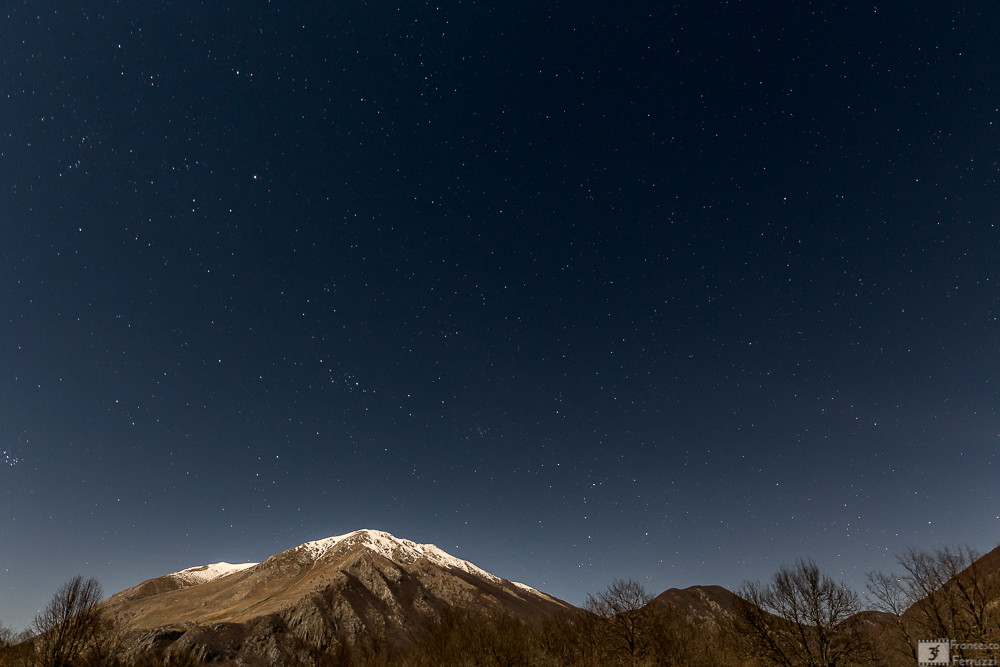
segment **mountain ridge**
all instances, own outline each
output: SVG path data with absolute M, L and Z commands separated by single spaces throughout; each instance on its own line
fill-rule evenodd
M 365 529 L 297 545 L 257 563 L 232 564 L 224 562 L 191 567 L 151 579 L 113 595 L 101 604 L 105 610 L 132 633 L 136 650 L 145 650 L 165 637 L 181 646 L 205 644 L 206 629 L 228 627 L 225 635 L 239 638 L 211 641 L 224 644 L 224 652 L 237 654 L 244 645 L 264 646 L 281 634 L 309 642 L 333 633 L 349 636 L 371 631 L 399 637 L 445 609 L 506 614 L 528 622 L 538 622 L 575 607 L 529 586 L 503 579 L 432 545 L 401 539 L 383 531 Z
M 718 585 L 671 588 L 650 599 L 637 583 L 618 580 L 583 610 L 521 583 L 506 580 L 429 544 L 419 544 L 382 531 L 363 529 L 294 546 L 257 563 L 215 563 L 191 567 L 148 580 L 112 596 L 99 604 L 123 639 L 122 650 L 129 660 L 151 655 L 188 655 L 204 664 L 306 664 L 316 656 L 368 651 L 372 655 L 438 655 L 430 664 L 453 664 L 471 642 L 483 642 L 493 652 L 513 641 L 521 642 L 510 651 L 534 651 L 554 658 L 598 664 L 621 638 L 634 650 L 658 652 L 661 657 L 685 654 L 689 664 L 719 664 L 717 657 L 761 649 L 760 641 L 781 642 L 787 637 L 807 637 L 812 648 L 818 633 L 831 632 L 860 654 L 882 645 L 888 653 L 906 655 L 911 634 L 984 638 L 990 630 L 986 616 L 1000 594 L 1000 547 L 966 564 L 976 554 L 967 549 L 912 552 L 899 559 L 904 568 L 936 584 L 934 590 L 899 613 L 871 610 L 856 611 L 833 626 L 808 626 L 765 600 L 763 608 Z M 896 575 L 884 579 L 890 593 L 911 595 L 918 590 Z M 939 617 L 952 621 L 951 625 L 934 626 Z

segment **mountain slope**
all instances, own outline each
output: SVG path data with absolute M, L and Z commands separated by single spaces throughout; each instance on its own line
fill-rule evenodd
M 902 576 L 906 599 L 916 598 L 902 615 L 902 620 L 912 633 L 920 633 L 928 636 L 949 637 L 959 642 L 976 640 L 993 642 L 997 636 L 995 628 L 1000 627 L 1000 545 L 986 554 L 976 558 L 977 554 L 966 548 L 937 549 L 932 552 L 908 552 L 900 562 L 905 572 Z
M 572 606 L 522 584 L 507 581 L 433 546 L 400 539 L 381 531 L 364 530 L 307 543 L 280 553 L 258 564 L 217 564 L 184 570 L 153 579 L 116 594 L 103 603 L 107 611 L 132 631 L 138 649 L 168 642 L 193 649 L 204 658 L 210 652 L 233 656 L 250 646 L 276 657 L 282 641 L 324 641 L 370 632 L 398 638 L 444 608 L 513 615 L 527 622 L 538 622 Z M 209 652 L 205 643 L 215 646 Z
M 693 586 L 683 589 L 671 588 L 652 599 L 651 604 L 676 612 L 684 612 L 693 620 L 720 620 L 732 613 L 738 600 L 738 596 L 722 586 Z

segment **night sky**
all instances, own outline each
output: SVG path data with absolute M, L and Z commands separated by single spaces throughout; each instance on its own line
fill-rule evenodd
M 698 584 L 740 585 L 806 555 L 859 590 L 869 569 L 889 570 L 902 550 L 964 543 L 985 552 L 1000 542 L 1000 85 L 996 3 L 949 3 L 440 1 L 247 2 L 9 3 L 0 28 L 0 621 L 22 628 L 63 582 L 76 574 L 98 577 L 108 594 L 152 577 L 202 563 L 256 561 L 306 541 L 370 527 L 426 543 L 577 604 L 618 577 L 634 578 L 652 592 Z

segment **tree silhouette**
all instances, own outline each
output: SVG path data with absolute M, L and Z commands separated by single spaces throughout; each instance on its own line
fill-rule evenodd
M 868 652 L 868 644 L 857 615 L 860 610 L 860 600 L 858 594 L 820 572 L 818 566 L 810 559 L 800 560 L 792 567 L 782 566 L 767 585 L 756 582 L 745 583 L 739 593 L 741 599 L 736 606 L 734 617 L 737 632 L 743 635 L 754 655 L 771 663 L 788 667 L 829 667 L 850 664 Z
M 945 637 L 956 641 L 956 657 L 999 658 L 1000 652 L 976 651 L 973 657 L 960 647 L 967 643 L 996 644 L 1000 638 L 1000 581 L 995 573 L 983 568 L 978 553 L 966 547 L 943 547 L 929 552 L 910 549 L 896 558 L 903 572 L 886 574 L 879 572 L 869 573 L 867 588 L 874 604 L 878 609 L 891 615 L 899 649 L 916 659 L 916 639 Z
M 44 667 L 69 667 L 83 665 L 101 665 L 114 663 L 111 624 L 105 620 L 97 605 L 103 597 L 102 588 L 96 579 L 77 576 L 60 587 L 50 602 L 35 618 L 33 624 L 36 635 L 33 641 L 35 662 Z
M 585 604 L 585 608 L 605 620 L 610 641 L 617 652 L 624 654 L 630 662 L 634 663 L 644 653 L 649 641 L 651 614 L 647 606 L 653 598 L 642 585 L 632 580 L 615 579 L 606 590 L 594 595 L 588 595 Z

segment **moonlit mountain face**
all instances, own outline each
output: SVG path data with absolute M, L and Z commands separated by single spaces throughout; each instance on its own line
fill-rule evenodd
M 226 650 L 238 652 L 245 646 L 304 640 L 350 629 L 349 636 L 363 631 L 385 633 L 392 637 L 446 608 L 479 613 L 503 613 L 535 623 L 570 610 L 574 607 L 525 585 L 502 579 L 433 545 L 418 544 L 381 531 L 361 530 L 343 535 L 309 542 L 275 555 L 258 564 L 217 564 L 190 568 L 147 581 L 112 596 L 103 606 L 129 630 L 134 653 L 161 644 L 203 651 L 204 646 L 226 642 L 209 631 L 222 625 L 232 626 Z
M 306 543 L 293 549 L 297 553 L 304 553 L 316 561 L 333 559 L 358 547 L 366 549 L 396 563 L 412 564 L 420 560 L 425 560 L 447 569 L 460 570 L 492 582 L 512 584 L 521 589 L 537 595 L 543 595 L 527 585 L 517 582 L 507 582 L 465 560 L 454 557 L 432 544 L 418 544 L 409 540 L 399 539 L 386 532 L 366 529 Z M 257 566 L 257 563 L 232 564 L 222 562 L 189 568 L 166 576 L 187 583 L 203 583 Z
M 199 584 L 203 583 L 247 569 L 256 565 L 256 563 L 232 564 L 223 562 L 213 564 L 188 568 L 184 570 L 167 575 L 185 583 Z

